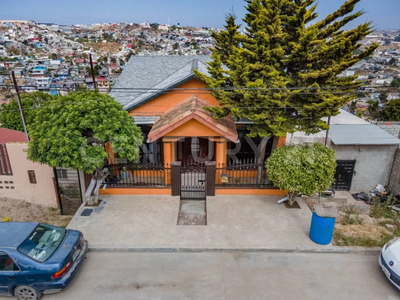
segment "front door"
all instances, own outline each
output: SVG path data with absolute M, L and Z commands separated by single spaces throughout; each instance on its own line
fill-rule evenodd
M 356 161 L 354 160 L 338 160 L 337 162 L 337 166 L 335 176 L 335 181 L 332 187 L 336 190 L 341 190 L 350 191 L 354 170 L 355 165 Z
M 180 161 L 184 164 L 188 164 L 192 161 L 200 162 L 211 161 L 215 160 L 215 142 L 212 141 L 206 138 L 196 137 L 188 137 L 177 141 L 176 146 L 176 160 Z

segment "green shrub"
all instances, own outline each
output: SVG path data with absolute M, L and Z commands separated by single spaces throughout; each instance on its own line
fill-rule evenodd
M 395 201 L 394 196 L 390 195 L 385 203 L 381 203 L 379 198 L 374 198 L 373 201 L 370 212 L 370 216 L 376 219 L 382 218 L 386 218 L 393 219 L 397 217 L 397 214 L 393 211 L 391 206 L 393 206 Z

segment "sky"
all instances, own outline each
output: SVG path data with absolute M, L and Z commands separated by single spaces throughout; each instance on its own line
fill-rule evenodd
M 141 23 L 145 22 L 165 24 L 169 21 L 170 25 L 179 23 L 184 26 L 209 27 L 222 27 L 224 23 L 224 15 L 233 8 L 238 17 L 242 19 L 245 14 L 245 0 L 113 0 L 66 0 L 62 1 L 52 0 L 0 0 L 0 20 L 33 20 L 37 22 L 51 22 L 63 25 L 100 23 L 111 22 Z M 400 0 L 362 0 L 357 6 L 357 10 L 364 9 L 367 13 L 352 23 L 350 27 L 366 21 L 371 21 L 376 29 L 389 29 L 400 28 Z M 337 9 L 346 0 L 318 0 L 318 10 L 320 17 L 323 17 Z

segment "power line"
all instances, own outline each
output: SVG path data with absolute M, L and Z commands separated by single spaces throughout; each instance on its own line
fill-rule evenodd
M 110 91 L 123 90 L 144 91 L 148 92 L 153 91 L 233 91 L 238 90 L 255 91 L 262 90 L 271 91 L 269 90 L 276 91 L 287 90 L 291 91 L 300 90 L 310 90 L 314 91 L 323 90 L 349 90 L 358 89 L 362 88 L 367 89 L 371 88 L 381 90 L 391 90 L 396 89 L 400 91 L 400 87 L 378 86 L 362 86 L 358 87 L 340 86 L 325 86 L 321 87 L 268 87 L 258 88 L 236 87 L 205 88 L 165 88 L 143 87 L 112 87 Z M 47 89 L 75 89 L 80 87 L 57 87 L 50 87 Z M 19 88 L 37 88 L 37 85 L 19 85 Z M 367 92 L 369 91 L 360 90 L 357 92 L 373 93 L 373 91 Z M 0 87 L 12 87 L 12 85 L 6 85 L 2 84 Z M 101 87 L 98 89 L 102 89 Z
M 332 92 L 323 92 L 319 91 L 311 92 L 312 91 L 306 92 L 298 92 L 292 91 L 282 92 L 274 92 L 271 90 L 258 89 L 260 90 L 244 90 L 243 92 L 233 91 L 228 94 L 233 95 L 240 95 L 249 94 L 254 91 L 263 91 L 269 93 L 261 93 L 261 95 L 273 95 L 277 94 L 282 95 L 356 95 L 360 93 L 359 91 L 354 91 Z M 183 90 L 176 94 L 187 94 L 194 95 L 192 94 L 203 95 L 210 95 L 210 90 L 200 90 L 196 93 L 193 92 L 196 90 L 185 91 L 187 90 Z M 79 88 L 76 89 L 72 88 L 59 87 L 57 88 L 49 88 L 45 90 L 46 90 L 62 91 L 71 92 L 75 92 L 79 91 Z M 135 92 L 131 93 L 136 95 L 149 94 L 153 94 L 156 92 L 152 92 L 146 91 L 140 92 Z M 168 89 L 160 90 L 159 93 L 167 93 L 172 91 Z M 114 91 L 117 92 L 126 92 L 125 91 Z M 100 91 L 103 88 L 99 88 Z M 284 91 L 284 89 L 280 90 Z M 227 90 L 228 92 L 231 90 Z M 382 92 L 383 90 L 379 90 Z M 21 88 L 21 86 L 18 87 Z M 400 94 L 400 88 L 399 91 Z M 20 89 L 23 90 L 25 89 Z M 298 90 L 300 89 L 295 89 Z
M 28 110 L 42 109 L 49 108 L 60 108 L 60 106 L 65 106 L 81 104 L 86 103 L 97 102 L 100 100 L 86 100 L 88 101 L 74 102 L 65 102 L 54 105 L 39 106 L 35 107 L 28 108 L 24 108 L 25 111 Z M 287 106 L 283 107 L 269 106 L 271 107 L 257 107 L 255 108 L 258 109 L 291 110 L 293 109 L 300 110 L 305 108 L 303 107 Z M 152 116 L 154 116 L 149 114 L 163 114 L 166 112 L 164 111 L 150 111 L 152 112 L 144 111 L 134 111 L 134 113 L 145 114 Z M 228 108 L 252 109 L 254 109 L 255 107 L 254 106 L 241 106 L 237 107 L 225 107 Z M 175 106 L 169 105 L 153 105 L 153 107 L 163 107 L 172 108 Z M 317 106 L 314 108 L 319 109 L 330 109 L 333 107 L 321 107 Z M 18 109 L 6 109 L 5 112 L 18 111 L 20 110 Z M 309 106 L 312 106 L 312 103 L 310 103 Z M 0 111 L 1 113 L 1 108 Z

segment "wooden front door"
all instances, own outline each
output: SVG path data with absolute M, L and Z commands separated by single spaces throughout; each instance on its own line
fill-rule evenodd
M 201 161 L 205 160 L 211 161 L 215 160 L 215 142 L 211 142 L 206 138 L 188 137 L 177 141 L 176 147 L 176 160 L 184 163 L 188 163 L 194 161 L 200 160 Z

